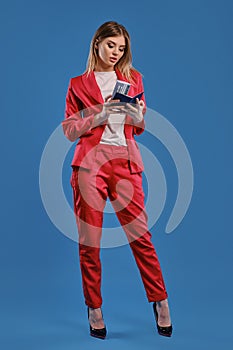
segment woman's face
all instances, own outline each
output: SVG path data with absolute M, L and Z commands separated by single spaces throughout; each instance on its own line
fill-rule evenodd
M 98 47 L 97 54 L 97 64 L 95 68 L 96 71 L 101 70 L 109 71 L 114 70 L 115 65 L 120 59 L 124 54 L 125 46 L 125 40 L 124 36 L 116 36 L 112 37 L 109 37 L 96 44 L 97 49 Z

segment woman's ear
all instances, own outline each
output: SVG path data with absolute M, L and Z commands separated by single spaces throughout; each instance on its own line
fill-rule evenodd
M 95 49 L 98 49 L 98 44 L 99 40 L 97 38 L 94 45 Z

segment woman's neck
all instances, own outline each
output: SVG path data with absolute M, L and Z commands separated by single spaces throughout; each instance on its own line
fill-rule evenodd
M 94 71 L 103 72 L 109 72 L 114 71 L 114 66 L 110 66 L 97 63 L 94 69 Z

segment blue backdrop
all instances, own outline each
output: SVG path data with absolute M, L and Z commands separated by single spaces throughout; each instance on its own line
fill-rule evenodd
M 1 6 L 0 22 L 1 52 L 1 203 L 1 254 L 0 258 L 1 286 L 0 290 L 1 316 L 0 347 L 5 350 L 38 350 L 141 349 L 215 350 L 220 348 L 228 350 L 232 349 L 232 242 L 232 137 L 231 133 L 233 112 L 232 97 L 233 88 L 232 59 L 232 28 L 233 4 L 231 0 L 123 1 L 94 1 L 82 2 L 73 0 L 23 1 L 10 0 Z M 173 205 L 177 187 L 176 174 L 168 155 L 159 143 L 153 142 L 153 151 L 162 164 L 168 183 L 168 196 L 165 208 L 159 220 L 152 229 L 153 239 L 163 270 L 169 295 L 174 331 L 172 339 L 162 338 L 157 334 L 151 306 L 147 302 L 138 271 L 128 246 L 102 250 L 103 276 L 104 316 L 109 332 L 108 338 L 105 342 L 89 337 L 86 309 L 83 300 L 78 260 L 77 244 L 62 234 L 52 223 L 44 210 L 39 191 L 39 165 L 42 152 L 50 135 L 63 119 L 65 96 L 70 77 L 80 74 L 84 71 L 91 38 L 98 26 L 108 20 L 115 20 L 125 25 L 131 34 L 134 64 L 143 74 L 148 107 L 154 109 L 166 117 L 181 134 L 191 155 L 194 170 L 195 182 L 192 201 L 186 216 L 176 230 L 170 235 L 165 234 L 165 227 Z M 64 186 L 67 197 L 71 204 L 71 191 L 69 184 L 71 152 L 68 154 L 64 170 Z M 142 143 L 144 135 L 137 139 Z

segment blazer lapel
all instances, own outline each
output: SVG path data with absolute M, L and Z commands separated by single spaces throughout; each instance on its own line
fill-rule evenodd
M 96 104 L 103 104 L 104 102 L 100 89 L 96 81 L 95 76 L 93 71 L 92 70 L 88 76 L 87 75 L 86 71 L 82 76 L 82 80 L 84 87 L 87 91 L 88 95 L 91 96 L 92 99 L 95 100 Z
M 128 81 L 122 74 L 118 68 L 115 68 L 115 70 L 117 77 L 118 80 L 127 81 L 128 83 Z

